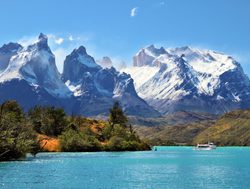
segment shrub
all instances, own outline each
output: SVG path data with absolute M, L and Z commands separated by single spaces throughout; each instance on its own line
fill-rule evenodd
M 65 151 L 72 152 L 91 151 L 96 151 L 101 149 L 100 144 L 96 138 L 92 136 L 88 135 L 85 134 L 85 133 L 71 129 L 69 129 L 65 131 L 59 137 L 61 145 L 62 150 Z

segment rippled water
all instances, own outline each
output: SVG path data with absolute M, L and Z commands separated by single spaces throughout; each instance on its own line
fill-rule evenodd
M 158 147 L 158 151 L 142 152 L 123 152 L 75 153 L 44 153 L 38 154 L 36 158 L 28 157 L 26 161 L 16 161 L 0 163 L 0 188 L 68 188 L 107 189 L 111 188 L 118 189 L 138 188 L 161 189 L 200 188 L 204 189 L 209 188 L 213 189 L 220 188 L 240 188 L 245 189 L 250 188 L 250 148 L 236 147 L 219 148 L 213 151 L 196 151 L 189 147 Z

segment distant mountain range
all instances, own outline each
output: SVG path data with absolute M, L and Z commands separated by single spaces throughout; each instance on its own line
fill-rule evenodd
M 58 71 L 55 62 L 55 57 L 48 44 L 48 40 L 47 36 L 41 33 L 37 42 L 26 47 L 24 47 L 17 43 L 10 43 L 3 45 L 0 49 L 0 102 L 10 99 L 17 100 L 26 110 L 36 105 L 51 105 L 64 108 L 70 114 L 78 114 L 88 116 L 94 116 L 107 115 L 110 108 L 114 101 L 120 101 L 123 109 L 128 115 L 146 117 L 157 117 L 181 111 L 204 112 L 216 114 L 220 114 L 235 109 L 243 109 L 250 108 L 250 80 L 244 73 L 239 63 L 229 56 L 209 50 L 203 50 L 186 47 L 170 49 L 160 48 L 156 48 L 152 45 L 142 49 L 134 56 L 134 64 L 132 67 L 123 69 L 118 71 L 112 66 L 112 62 L 109 57 L 105 57 L 101 60 L 97 61 L 87 53 L 85 47 L 81 46 L 66 57 L 62 75 Z

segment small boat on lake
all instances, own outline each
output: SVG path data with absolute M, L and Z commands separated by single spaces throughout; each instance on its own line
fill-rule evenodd
M 210 142 L 206 144 L 197 144 L 197 146 L 193 149 L 198 150 L 212 150 L 216 149 L 216 145 L 214 143 Z

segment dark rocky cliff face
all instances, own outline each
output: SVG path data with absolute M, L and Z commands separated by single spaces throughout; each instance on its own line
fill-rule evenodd
M 149 116 L 155 117 L 161 115 L 151 107 L 137 95 L 134 87 L 133 80 L 128 74 L 118 72 L 113 67 L 104 69 L 95 62 L 94 58 L 87 54 L 85 47 L 81 46 L 66 57 L 64 64 L 64 69 L 62 75 L 59 74 L 55 62 L 55 58 L 48 45 L 48 40 L 47 36 L 41 33 L 37 42 L 24 48 L 17 44 L 11 43 L 0 48 L 0 64 L 3 71 L 0 72 L 0 102 L 7 100 L 17 100 L 23 107 L 26 110 L 36 105 L 48 105 L 62 107 L 70 114 L 79 114 L 87 116 L 107 115 L 114 102 L 119 100 L 125 112 L 130 115 Z

